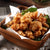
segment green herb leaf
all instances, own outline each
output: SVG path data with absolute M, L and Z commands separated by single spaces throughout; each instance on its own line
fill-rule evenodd
M 49 19 L 48 17 L 47 22 L 50 26 L 50 18 Z
M 29 8 L 28 11 L 32 12 L 37 11 L 37 8 Z
M 44 17 L 48 19 L 50 17 L 48 15 L 44 16 Z
M 37 11 L 37 8 L 28 8 L 30 9 L 22 10 L 22 15 L 23 15 L 28 12 L 32 12 Z
M 47 15 L 45 16 L 44 16 L 47 20 L 48 25 L 50 25 L 50 19 L 48 15 Z
M 26 14 L 24 13 L 26 12 L 22 12 L 22 15 Z
M 29 11 L 27 10 L 22 10 L 22 15 L 23 15 Z
M 47 19 L 47 22 L 50 26 L 50 19 L 48 15 L 45 15 L 47 16 L 43 16 Z

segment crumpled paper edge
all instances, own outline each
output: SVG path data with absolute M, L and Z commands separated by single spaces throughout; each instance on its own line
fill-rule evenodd
M 29 38 L 19 35 L 17 32 L 10 28 L 5 29 L 16 34 L 22 39 L 29 39 Z

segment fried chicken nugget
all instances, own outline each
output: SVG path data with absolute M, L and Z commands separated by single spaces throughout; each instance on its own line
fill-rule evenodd
M 41 15 L 41 16 L 38 17 L 37 20 L 43 23 L 44 23 L 48 20 L 46 18 Z
M 48 28 L 49 28 L 49 25 L 46 23 L 42 23 L 42 25 Z
M 21 31 L 22 30 L 26 30 L 28 28 L 28 24 L 26 23 L 21 23 L 20 26 Z
M 25 34 L 24 33 L 24 32 L 20 30 L 17 31 L 20 35 L 25 36 L 27 35 Z
M 30 31 L 25 31 L 26 36 L 30 38 L 30 39 L 34 39 L 34 36 L 32 32 Z
M 14 30 L 17 31 L 20 27 L 19 26 L 21 25 L 17 24 L 14 24 L 10 27 Z
M 37 31 L 34 33 L 34 37 L 35 36 L 37 37 L 41 35 L 41 31 Z
M 11 28 L 15 30 L 20 30 L 18 29 L 23 30 L 27 29 L 28 25 L 25 23 L 18 24 L 16 23 L 12 25 Z
M 34 31 L 38 30 L 42 30 L 42 23 L 38 21 L 35 21 L 31 22 L 31 23 L 29 27 L 30 30 Z
M 45 31 L 43 29 L 41 33 L 42 33 L 43 36 L 45 33 Z
M 32 20 L 31 18 L 27 17 L 21 17 L 21 23 L 25 23 L 29 24 Z
M 43 27 L 42 28 L 43 31 L 47 31 L 47 28 Z
M 14 16 L 13 21 L 15 23 L 19 23 L 20 22 L 21 14 L 22 13 L 19 13 Z

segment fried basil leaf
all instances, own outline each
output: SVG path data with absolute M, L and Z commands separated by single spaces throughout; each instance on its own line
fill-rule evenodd
M 50 26 L 50 18 L 49 19 L 48 17 L 47 22 Z
M 33 12 L 37 11 L 37 8 L 29 8 L 28 11 Z
M 43 16 L 47 19 L 47 22 L 50 26 L 50 19 L 48 15 L 45 15 L 47 16 Z
M 44 17 L 48 19 L 50 17 L 48 15 L 44 16 Z
M 23 15 L 28 12 L 33 12 L 37 11 L 37 8 L 28 8 L 30 9 L 22 10 L 22 15 Z

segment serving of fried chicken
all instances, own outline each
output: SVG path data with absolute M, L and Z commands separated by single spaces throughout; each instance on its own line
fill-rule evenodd
M 35 39 L 33 38 L 38 37 L 45 34 L 46 31 L 48 30 L 49 26 L 46 21 L 48 20 L 44 17 L 42 16 L 46 16 L 41 14 L 38 16 L 38 12 L 37 11 L 33 12 L 30 12 L 26 13 L 23 15 L 21 15 L 21 13 L 16 14 L 13 19 L 13 20 L 9 22 L 9 23 L 5 26 L 10 27 L 21 35 L 27 37 L 31 39 Z

